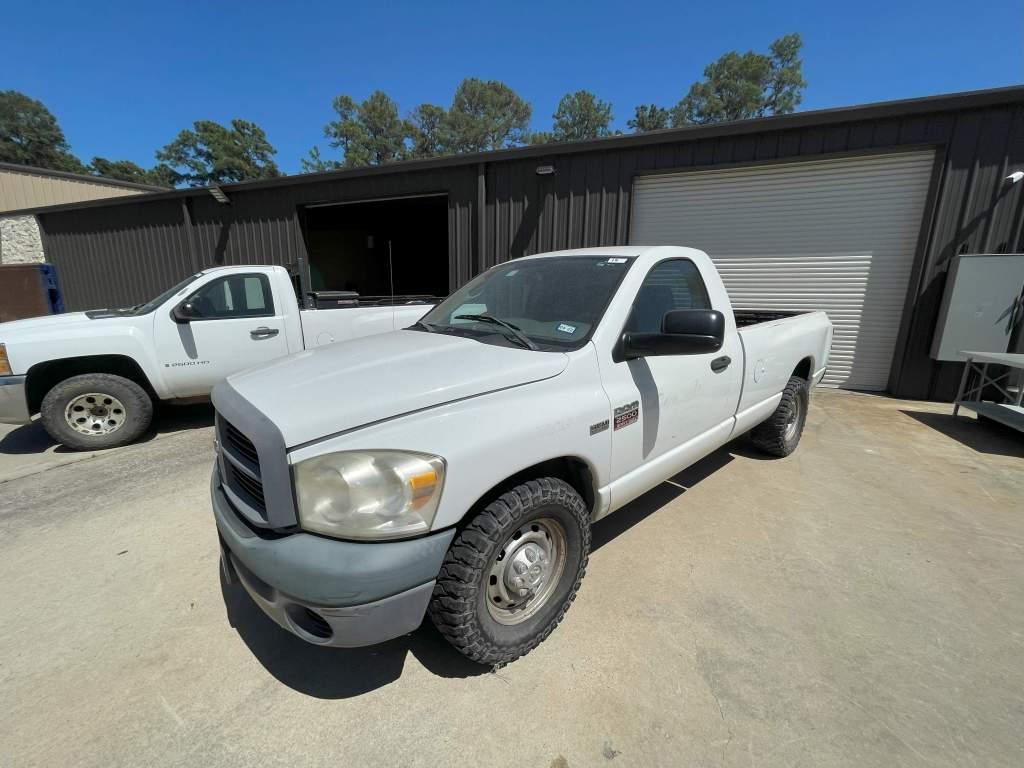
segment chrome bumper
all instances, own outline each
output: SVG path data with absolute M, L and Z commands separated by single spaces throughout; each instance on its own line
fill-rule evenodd
M 0 423 L 14 424 L 18 425 L 31 422 L 31 415 L 28 408 L 26 392 L 26 376 L 0 376 Z

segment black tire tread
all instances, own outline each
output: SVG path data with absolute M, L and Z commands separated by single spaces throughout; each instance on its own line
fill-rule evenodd
M 806 418 L 808 401 L 808 382 L 800 377 L 792 376 L 783 391 L 779 405 L 770 417 L 752 430 L 749 435 L 752 443 L 759 449 L 771 455 L 782 458 L 791 454 L 799 443 Z M 785 438 L 786 424 L 789 418 L 794 400 L 803 399 L 803 411 L 795 438 L 790 445 Z
M 449 549 L 436 582 L 429 610 L 432 621 L 445 638 L 464 655 L 478 663 L 496 665 L 506 664 L 530 652 L 548 637 L 561 621 L 575 597 L 586 570 L 591 542 L 590 514 L 583 500 L 573 488 L 560 479 L 547 477 L 528 481 L 503 494 L 484 508 L 456 537 Z M 577 519 L 582 533 L 583 553 L 571 588 L 555 615 L 540 632 L 524 642 L 509 647 L 496 645 L 481 633 L 476 614 L 478 595 L 483 571 L 495 549 L 502 544 L 500 537 L 531 509 L 548 504 L 563 505 Z
M 133 442 L 148 428 L 152 420 L 154 406 L 150 395 L 135 381 L 113 374 L 98 373 L 73 376 L 54 385 L 44 397 L 40 408 L 41 420 L 46 431 L 53 439 L 69 448 L 77 450 L 98 450 L 121 446 Z M 90 439 L 69 428 L 65 422 L 63 412 L 64 404 L 77 388 L 84 390 L 106 391 L 122 400 L 128 412 L 128 422 L 106 439 Z

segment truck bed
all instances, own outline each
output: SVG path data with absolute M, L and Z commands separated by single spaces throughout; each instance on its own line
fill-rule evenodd
M 753 309 L 749 310 L 733 310 L 737 328 L 743 328 L 761 323 L 765 323 L 809 313 L 805 311 L 794 311 L 759 309 Z
M 825 367 L 831 342 L 832 326 L 824 311 L 797 312 L 766 310 L 741 310 L 735 312 L 741 342 L 743 346 L 745 370 L 749 373 L 745 376 L 738 411 L 741 415 L 745 410 L 763 405 L 770 412 L 775 406 L 766 404 L 770 398 L 778 398 L 797 364 L 806 358 L 810 358 L 809 378 Z

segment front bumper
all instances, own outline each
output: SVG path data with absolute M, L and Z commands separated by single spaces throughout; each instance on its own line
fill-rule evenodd
M 18 376 L 0 376 L 0 423 L 15 424 L 19 425 L 29 423 L 31 419 L 31 415 L 29 411 L 26 393 L 26 375 Z
M 236 578 L 256 603 L 273 621 L 306 641 L 324 646 L 355 647 L 383 642 L 416 629 L 422 621 L 433 589 L 433 585 L 455 531 L 449 530 L 412 540 L 374 543 L 342 541 L 300 532 L 279 538 L 263 538 L 239 519 L 220 487 L 219 475 L 215 470 L 211 482 L 211 499 L 221 543 L 222 565 L 229 580 Z

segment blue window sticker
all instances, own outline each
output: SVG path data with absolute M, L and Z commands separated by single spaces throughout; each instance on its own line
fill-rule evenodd
M 564 333 L 573 334 L 576 330 L 576 326 L 565 323 L 561 323 L 557 326 L 557 330 Z

